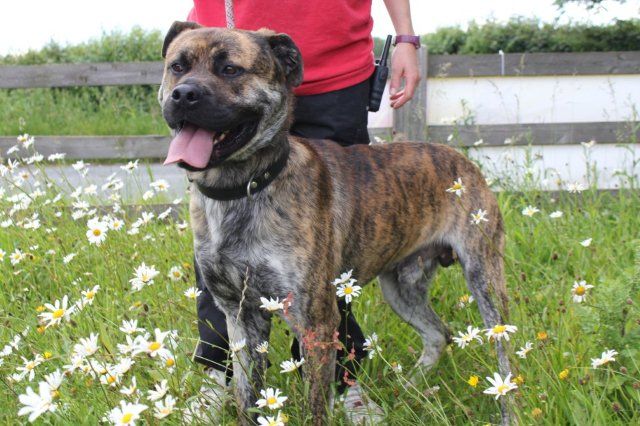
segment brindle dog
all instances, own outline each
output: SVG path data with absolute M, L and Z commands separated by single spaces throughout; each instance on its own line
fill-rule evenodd
M 425 143 L 394 143 L 344 148 L 333 142 L 301 139 L 287 134 L 294 102 L 292 88 L 301 83 L 303 73 L 301 53 L 288 36 L 265 30 L 255 32 L 201 27 L 194 23 L 175 22 L 166 37 L 162 51 L 166 66 L 159 97 L 167 124 L 176 131 L 167 162 L 178 162 L 193 183 L 190 204 L 196 261 L 215 302 L 226 314 L 230 341 L 246 340 L 246 347 L 233 355 L 235 390 L 242 423 L 252 422 L 246 410 L 255 406 L 256 391 L 262 388 L 261 373 L 267 365 L 266 355 L 256 352 L 256 345 L 269 339 L 271 314 L 260 307 L 260 297 L 288 299 L 290 306 L 279 313 L 299 338 L 306 363 L 303 369 L 310 386 L 309 408 L 317 425 L 323 423 L 334 373 L 339 317 L 333 280 L 350 269 L 361 284 L 378 277 L 385 299 L 399 316 L 414 327 L 424 341 L 419 366 L 433 367 L 448 342 L 448 330 L 429 304 L 429 284 L 440 262 L 447 262 L 455 252 L 487 328 L 503 322 L 492 293 L 506 310 L 507 301 L 502 256 L 504 241 L 503 223 L 497 202 L 477 167 L 449 146 Z M 253 189 L 256 180 L 283 158 L 288 161 L 282 171 L 269 184 L 248 196 L 222 200 L 205 195 L 210 190 Z M 485 209 L 488 221 L 476 226 L 470 222 L 470 212 Z M 504 377 L 510 370 L 502 345 L 498 343 L 499 367 Z M 460 197 L 446 190 L 460 177 L 467 192 Z

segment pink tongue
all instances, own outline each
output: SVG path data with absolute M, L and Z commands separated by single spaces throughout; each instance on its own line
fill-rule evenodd
M 182 161 L 195 168 L 204 168 L 208 164 L 213 148 L 213 141 L 214 133 L 191 125 L 186 125 L 176 136 L 171 142 L 169 148 L 167 156 L 163 164 L 166 165 Z

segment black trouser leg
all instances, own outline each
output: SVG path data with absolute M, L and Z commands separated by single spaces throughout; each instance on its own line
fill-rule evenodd
M 360 327 L 351 311 L 351 305 L 346 303 L 343 299 L 338 299 L 338 306 L 340 311 L 339 340 L 342 344 L 344 348 L 337 351 L 336 381 L 338 384 L 338 392 L 341 393 L 346 389 L 347 384 L 346 380 L 353 380 L 360 362 L 366 355 L 364 348 L 364 344 L 365 338 Z M 298 340 L 294 338 L 291 350 L 293 357 L 298 360 L 301 357 Z
M 200 340 L 195 352 L 194 359 L 198 362 L 226 373 L 228 380 L 231 378 L 232 373 L 231 368 L 228 362 L 228 349 L 229 349 L 227 328 L 225 315 L 215 304 L 210 293 L 204 284 L 199 267 L 194 257 L 194 266 L 197 288 L 202 292 L 197 299 L 198 328 Z

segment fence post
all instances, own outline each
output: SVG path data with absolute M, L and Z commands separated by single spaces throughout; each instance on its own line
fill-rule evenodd
M 399 109 L 393 111 L 393 139 L 400 141 L 427 141 L 427 94 L 428 60 L 428 50 L 426 45 L 423 45 L 418 51 L 418 60 L 421 79 L 412 99 Z

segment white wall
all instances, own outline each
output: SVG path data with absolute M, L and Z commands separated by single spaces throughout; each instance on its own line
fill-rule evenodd
M 475 78 L 429 78 L 427 85 L 427 120 L 430 125 L 450 124 L 455 120 L 467 116 L 473 116 L 475 124 L 557 123 L 572 122 L 627 121 L 636 116 L 640 105 L 640 75 L 626 75 L 604 76 L 497 77 Z
M 427 82 L 427 120 L 429 125 L 442 125 L 465 121 L 480 124 L 562 123 L 631 121 L 640 119 L 640 75 L 595 76 L 503 77 L 463 78 L 429 78 Z M 577 145 L 520 147 L 515 146 L 471 148 L 469 155 L 480 163 L 488 177 L 508 177 L 514 184 L 523 184 L 533 175 L 537 187 L 550 190 L 565 189 L 568 183 L 594 184 L 601 189 L 613 189 L 629 186 L 628 175 L 640 180 L 640 165 L 636 167 L 635 160 L 640 158 L 640 147 L 599 144 L 590 149 Z M 392 127 L 393 113 L 387 101 L 382 104 L 380 112 L 369 115 L 370 127 Z

